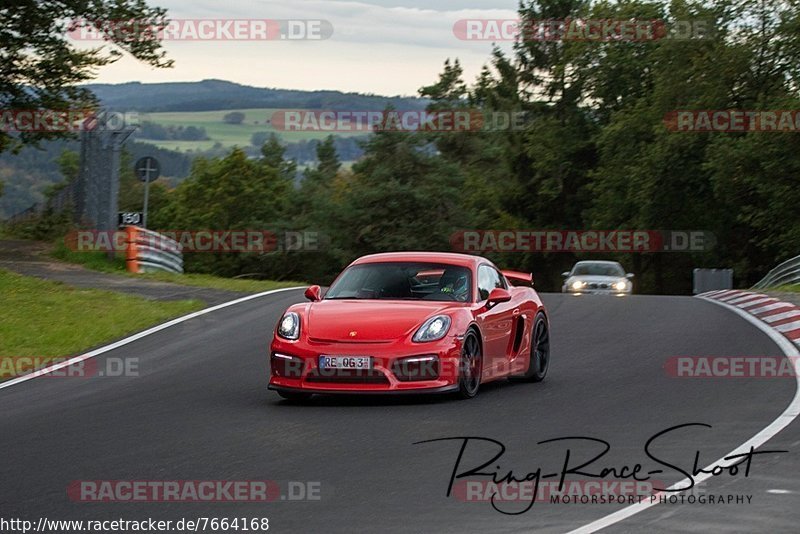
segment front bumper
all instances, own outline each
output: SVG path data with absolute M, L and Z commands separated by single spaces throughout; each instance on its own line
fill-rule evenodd
M 615 289 L 585 289 L 575 290 L 570 288 L 564 292 L 576 295 L 592 294 L 601 295 L 611 295 L 622 296 L 629 295 L 633 292 L 629 289 L 620 291 Z
M 329 394 L 394 393 L 441 393 L 458 389 L 458 368 L 461 351 L 461 339 L 450 335 L 439 341 L 428 343 L 410 343 L 403 341 L 383 343 L 354 343 L 301 341 L 287 341 L 276 337 L 270 348 L 270 372 L 269 389 L 288 392 Z M 318 363 L 321 355 L 330 356 L 368 356 L 372 358 L 372 368 L 368 370 L 342 370 L 320 369 Z M 407 358 L 417 358 L 435 356 L 435 363 L 427 363 L 424 372 L 409 374 L 409 365 L 400 364 Z M 292 358 L 292 367 L 286 367 L 286 356 Z M 429 369 L 435 369 L 433 377 Z
M 270 382 L 268 389 L 280 392 L 293 393 L 315 393 L 329 395 L 351 395 L 355 394 L 362 395 L 387 395 L 410 394 L 442 394 L 451 393 L 457 391 L 459 386 L 457 384 L 433 388 L 422 388 L 391 390 L 331 390 L 329 389 L 323 390 L 304 388 L 297 388 L 274 385 Z
M 632 292 L 632 286 L 629 282 L 625 288 L 621 290 L 614 287 L 609 283 L 593 283 L 585 285 L 579 289 L 575 289 L 572 285 L 562 285 L 562 292 L 577 295 L 588 294 L 611 295 L 616 295 L 620 296 L 625 295 L 630 295 Z

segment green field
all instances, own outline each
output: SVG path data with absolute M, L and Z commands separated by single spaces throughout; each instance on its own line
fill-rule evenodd
M 330 132 L 322 132 L 312 131 L 304 132 L 275 130 L 268 121 L 273 113 L 280 110 L 272 108 L 251 108 L 247 109 L 187 112 L 174 112 L 140 113 L 139 118 L 141 122 L 148 121 L 165 126 L 204 127 L 210 141 L 152 140 L 143 138 L 142 140 L 162 148 L 184 152 L 189 151 L 201 151 L 211 149 L 217 141 L 225 147 L 250 146 L 252 134 L 259 132 L 273 132 L 285 142 L 296 142 L 302 140 L 324 139 Z M 236 111 L 246 114 L 243 124 L 228 124 L 223 121 L 224 115 Z M 340 136 L 363 135 L 365 132 L 332 132 Z

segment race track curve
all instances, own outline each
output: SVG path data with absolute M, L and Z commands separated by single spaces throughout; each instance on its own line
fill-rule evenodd
M 701 451 L 703 466 L 718 459 L 767 426 L 785 409 L 796 393 L 795 379 L 690 379 L 670 377 L 663 367 L 670 356 L 782 355 L 770 337 L 729 310 L 698 298 L 650 296 L 615 298 L 542 295 L 551 315 L 552 365 L 546 382 L 539 384 L 501 382 L 485 386 L 476 399 L 461 402 L 448 397 L 317 397 L 306 405 L 291 405 L 267 390 L 267 349 L 273 327 L 286 306 L 303 298 L 300 290 L 260 297 L 197 317 L 98 356 L 97 367 L 104 370 L 105 360 L 138 358 L 138 377 L 38 378 L 0 390 L 0 444 L 3 485 L 0 489 L 0 516 L 5 518 L 92 519 L 269 518 L 272 532 L 569 532 L 623 507 L 618 504 L 553 504 L 539 501 L 523 515 L 500 514 L 488 502 L 467 502 L 445 495 L 459 446 L 458 442 L 413 443 L 442 437 L 479 436 L 501 441 L 507 448 L 501 466 L 522 475 L 541 466 L 561 468 L 567 446 L 537 445 L 538 441 L 567 436 L 586 436 L 607 440 L 613 448 L 597 465 L 626 465 L 647 461 L 643 444 L 658 431 L 685 423 L 705 423 L 712 427 L 686 429 L 661 442 L 660 453 L 691 468 L 696 449 Z M 658 505 L 608 528 L 607 532 L 794 532 L 799 521 L 800 423 L 795 422 L 767 443 L 766 449 L 790 451 L 756 457 L 750 476 L 720 476 L 701 485 L 707 493 L 752 495 L 752 502 L 744 505 Z M 283 487 L 290 481 L 319 482 L 320 500 L 256 503 L 84 503 L 71 500 L 66 491 L 71 482 L 79 480 L 275 480 Z M 465 456 L 464 464 L 486 455 L 475 447 Z M 662 480 L 670 485 L 682 477 L 668 469 Z M 575 444 L 572 454 L 588 454 L 589 448 Z M 526 503 L 509 503 L 505 511 L 520 510 Z

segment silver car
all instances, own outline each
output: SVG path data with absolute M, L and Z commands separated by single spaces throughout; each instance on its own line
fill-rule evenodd
M 598 294 L 629 295 L 632 291 L 632 273 L 626 273 L 620 263 L 609 261 L 578 261 L 570 271 L 561 274 L 566 278 L 561 292 L 576 294 Z

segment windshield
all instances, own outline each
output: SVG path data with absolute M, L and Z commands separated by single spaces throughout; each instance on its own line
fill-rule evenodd
M 611 263 L 583 263 L 575 265 L 572 274 L 574 276 L 588 275 L 603 276 L 616 276 L 621 277 L 625 275 L 625 272 L 619 264 Z
M 328 291 L 325 299 L 360 299 L 417 300 L 471 302 L 472 298 L 472 282 L 470 270 L 465 267 L 434 263 L 410 262 L 386 262 L 355 265 L 345 270 Z

